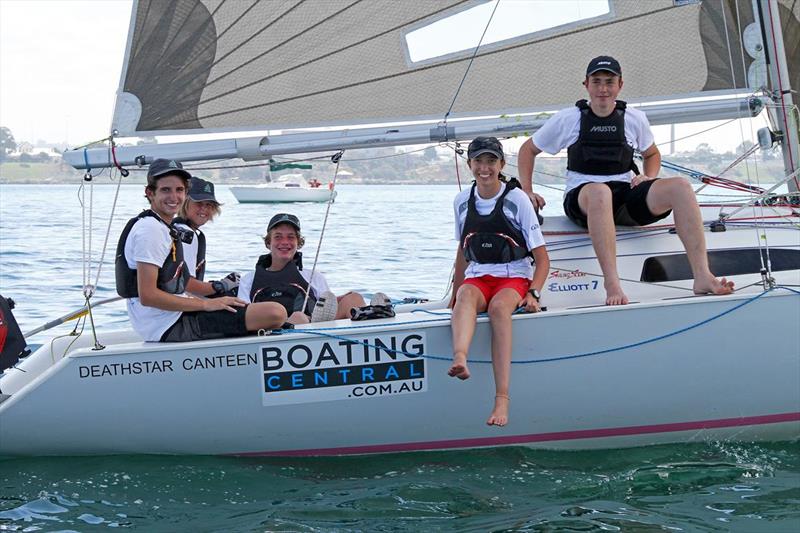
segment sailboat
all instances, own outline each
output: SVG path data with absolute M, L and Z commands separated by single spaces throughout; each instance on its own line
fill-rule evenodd
M 300 202 L 324 202 L 333 201 L 337 194 L 331 181 L 328 187 L 323 187 L 321 182 L 314 178 L 308 180 L 301 174 L 296 173 L 284 174 L 277 177 L 272 177 L 272 172 L 287 169 L 311 169 L 313 165 L 300 163 L 278 163 L 270 158 L 267 174 L 267 182 L 256 185 L 239 185 L 231 186 L 230 190 L 239 203 L 277 203 Z
M 544 225 L 551 259 L 550 277 L 542 296 L 548 312 L 513 316 L 513 422 L 502 428 L 487 428 L 477 416 L 492 385 L 490 372 L 475 373 L 468 387 L 446 376 L 452 345 L 447 300 L 397 305 L 395 317 L 362 322 L 339 320 L 253 337 L 174 344 L 144 342 L 131 330 L 103 331 L 75 338 L 54 338 L 0 376 L 0 454 L 60 455 L 125 453 L 314 456 L 505 446 L 563 449 L 611 448 L 709 440 L 760 441 L 800 439 L 800 237 L 797 122 L 790 86 L 799 87 L 800 4 L 786 0 L 607 0 L 599 13 L 466 49 L 420 58 L 408 48 L 408 38 L 418 30 L 436 33 L 439 23 L 487 4 L 473 1 L 397 2 L 337 0 L 298 2 L 237 2 L 141 0 L 134 2 L 129 39 L 112 128 L 120 136 L 229 132 L 230 139 L 77 150 L 64 155 L 76 169 L 141 166 L 160 156 L 187 162 L 228 158 L 260 160 L 279 155 L 437 142 L 454 144 L 484 133 L 504 138 L 532 133 L 556 109 L 579 99 L 579 75 L 568 69 L 602 52 L 616 56 L 626 67 L 626 98 L 645 112 L 652 124 L 751 117 L 766 109 L 771 127 L 758 135 L 762 147 L 781 146 L 785 169 L 740 205 L 706 205 L 707 239 L 712 270 L 737 282 L 735 295 L 696 297 L 672 219 L 618 231 L 618 264 L 629 306 L 601 305 L 602 278 L 587 233 L 560 216 L 547 217 Z M 480 317 L 471 354 L 489 354 L 489 323 Z M 289 134 L 236 136 L 236 132 L 289 130 Z M 788 187 L 789 196 L 776 196 L 780 186 Z

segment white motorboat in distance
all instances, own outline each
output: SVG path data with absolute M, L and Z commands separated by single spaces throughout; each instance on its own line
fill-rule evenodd
M 335 198 L 337 193 L 330 185 L 326 187 L 316 180 L 307 181 L 301 174 L 287 174 L 277 178 L 273 181 L 257 185 L 246 186 L 242 185 L 231 186 L 230 190 L 239 203 L 272 203 L 295 202 L 326 202 Z

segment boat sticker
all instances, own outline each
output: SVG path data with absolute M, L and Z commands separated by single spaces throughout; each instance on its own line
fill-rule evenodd
M 549 281 L 546 286 L 547 290 L 554 293 L 559 292 L 592 291 L 597 290 L 600 284 L 597 279 L 591 279 L 587 280 L 588 274 L 577 269 L 572 271 L 560 270 L 551 271 L 549 277 Z
M 285 344 L 262 346 L 261 351 L 263 369 L 262 390 L 262 399 L 265 406 L 365 398 L 422 392 L 427 391 L 424 333 L 387 333 L 376 336 L 347 339 L 324 339 Z

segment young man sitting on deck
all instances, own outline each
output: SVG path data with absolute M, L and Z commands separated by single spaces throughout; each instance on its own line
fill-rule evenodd
M 338 297 L 331 292 L 324 276 L 318 270 L 312 275 L 311 270 L 303 270 L 302 255 L 300 250 L 306 241 L 300 232 L 300 223 L 297 216 L 286 213 L 278 213 L 269 222 L 264 240 L 265 246 L 270 252 L 259 257 L 254 270 L 244 275 L 239 286 L 239 297 L 246 301 L 261 302 L 265 301 L 277 302 L 283 306 L 289 316 L 288 321 L 295 324 L 350 318 L 352 309 L 364 306 L 365 302 L 361 294 L 352 291 Z M 377 293 L 372 298 L 371 305 L 385 305 L 390 302 L 384 293 Z
M 221 205 L 215 198 L 214 183 L 192 175 L 190 180 L 189 189 L 186 199 L 173 223 L 177 227 L 194 233 L 194 237 L 189 243 L 183 242 L 184 258 L 190 277 L 186 287 L 187 292 L 197 295 L 213 297 L 224 296 L 237 296 L 237 292 L 240 276 L 238 272 L 232 272 L 222 279 L 208 282 L 204 281 L 204 276 L 206 268 L 206 238 L 200 227 L 211 221 L 221 213 Z
M 190 297 L 184 291 L 190 275 L 183 259 L 183 242 L 190 238 L 173 225 L 173 219 L 184 202 L 190 176 L 178 162 L 156 158 L 149 167 L 145 192 L 150 208 L 128 222 L 118 242 L 115 268 L 117 292 L 127 300 L 129 318 L 135 331 L 146 341 L 176 342 L 242 336 L 262 330 L 279 328 L 286 321 L 286 314 L 282 306 L 274 303 L 248 304 L 237 298 L 228 296 L 212 299 Z
M 528 312 L 540 312 L 540 292 L 548 274 L 549 259 L 537 217 L 531 203 L 515 179 L 507 181 L 501 172 L 505 164 L 502 144 L 495 137 L 478 137 L 471 142 L 468 149 L 468 165 L 476 179 L 471 188 L 460 192 L 454 200 L 456 237 L 459 241 L 457 253 L 453 292 L 455 299 L 451 321 L 453 342 L 453 363 L 447 374 L 464 380 L 470 377 L 467 361 L 467 355 L 476 326 L 477 312 L 488 312 L 492 331 L 492 361 L 496 391 L 493 411 L 487 421 L 488 425 L 505 426 L 508 420 L 510 375 L 512 343 L 512 313 L 523 305 Z M 535 263 L 535 270 L 531 263 L 532 256 Z
M 599 55 L 589 63 L 584 82 L 589 98 L 555 114 L 519 149 L 518 170 L 522 186 L 536 207 L 544 207 L 544 199 L 531 189 L 535 157 L 543 151 L 552 154 L 568 148 L 567 181 L 564 200 L 564 212 L 574 222 L 588 229 L 604 278 L 607 305 L 624 305 L 629 301 L 622 289 L 616 263 L 616 241 L 615 224 L 631 226 L 650 224 L 666 217 L 673 211 L 676 230 L 684 246 L 694 277 L 694 292 L 698 294 L 730 294 L 733 290 L 733 282 L 716 278 L 709 269 L 702 217 L 693 189 L 687 180 L 678 177 L 657 179 L 661 164 L 661 157 L 644 113 L 636 109 L 626 109 L 625 102 L 616 100 L 623 86 L 620 65 L 613 57 Z M 633 161 L 634 150 L 638 150 L 643 156 L 643 172 L 639 173 Z

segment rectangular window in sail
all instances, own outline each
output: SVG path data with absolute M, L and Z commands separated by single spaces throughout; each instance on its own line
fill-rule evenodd
M 482 46 L 505 42 L 537 33 L 551 31 L 555 28 L 564 29 L 570 25 L 611 14 L 609 0 L 556 0 L 501 1 L 497 7 L 498 0 L 492 0 L 457 13 L 448 15 L 432 23 L 428 22 L 405 35 L 408 58 L 412 64 L 432 61 L 461 53 L 471 52 L 478 45 L 491 16 L 491 22 L 482 42 Z M 558 9 L 552 9 L 557 2 Z

